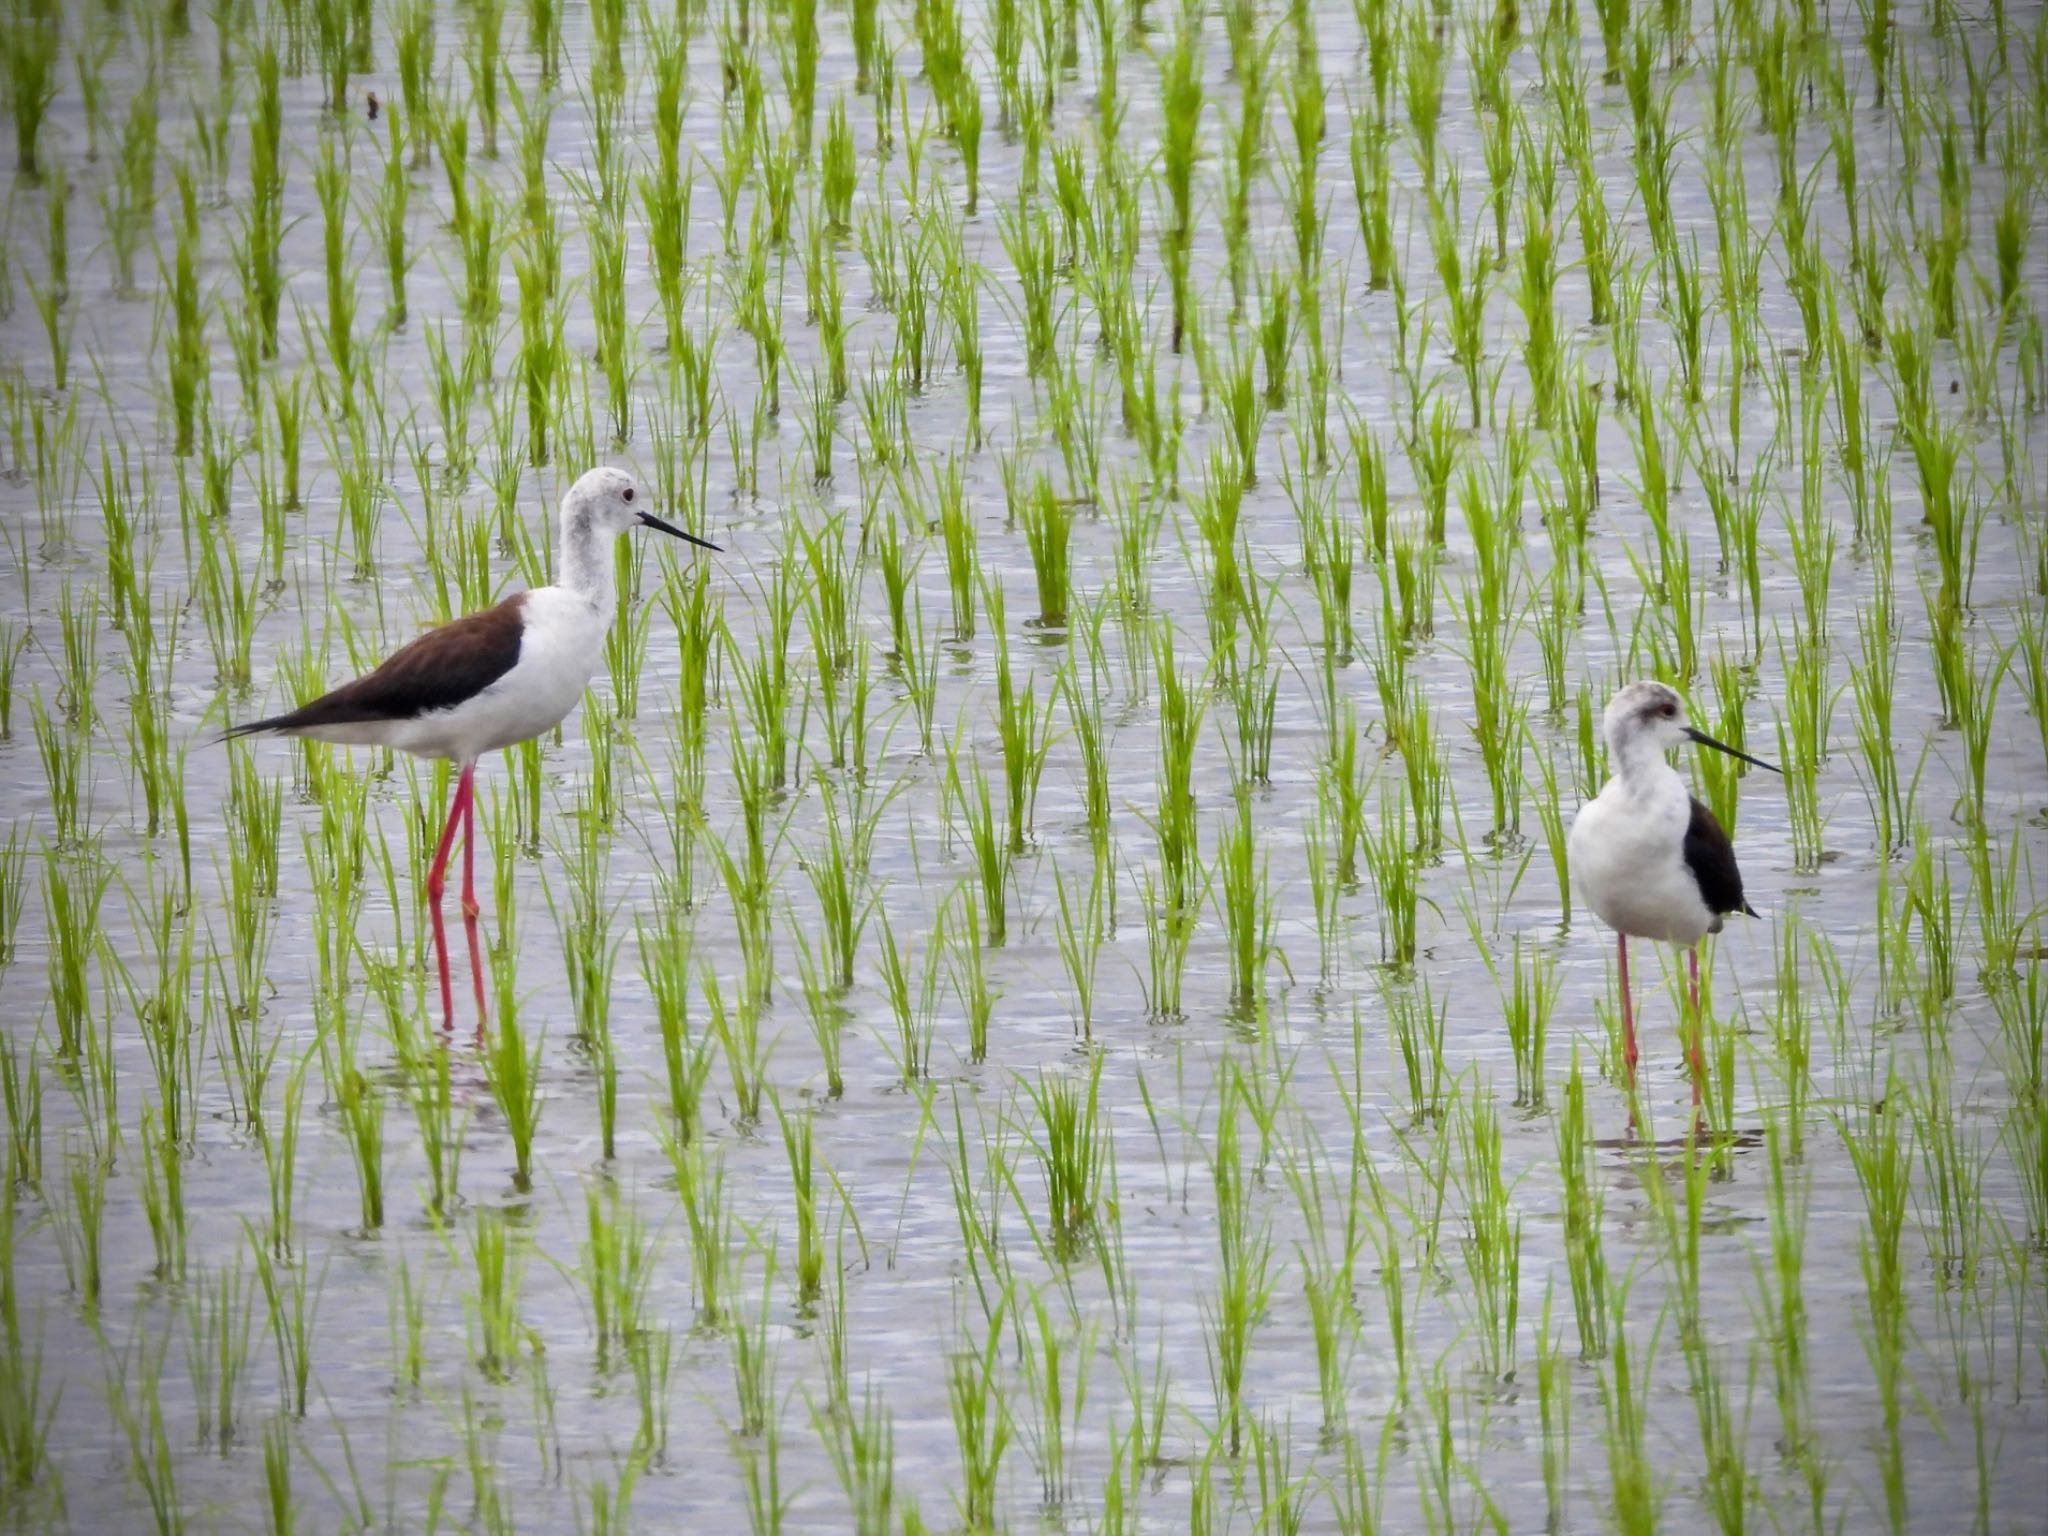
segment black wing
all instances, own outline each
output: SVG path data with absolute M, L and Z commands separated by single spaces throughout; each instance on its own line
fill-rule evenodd
M 489 687 L 516 666 L 522 649 L 524 592 L 511 596 L 492 607 L 424 633 L 394 653 L 374 670 L 286 714 L 230 727 L 223 739 L 270 731 L 289 733 L 328 726 L 414 718 L 457 706 Z
M 1747 904 L 1732 842 L 1714 814 L 1695 796 L 1691 801 L 1691 814 L 1683 845 L 1683 855 L 1709 911 L 1718 916 L 1731 913 L 1755 914 Z

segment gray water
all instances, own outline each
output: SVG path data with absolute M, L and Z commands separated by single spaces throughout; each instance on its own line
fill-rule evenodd
M 70 386 L 55 389 L 31 286 L 46 271 L 44 188 L 18 182 L 11 203 L 12 310 L 0 322 L 10 424 L 76 412 L 52 477 L 39 484 L 31 428 L 10 429 L 0 613 L 19 637 L 3 816 L 30 855 L 15 955 L 0 974 L 15 1059 L 40 1061 L 43 1178 L 16 1182 L 8 1392 L 39 1356 L 50 1458 L 5 1506 L 23 1524 L 142 1530 L 153 1524 L 128 1424 L 157 1368 L 165 1451 L 183 1524 L 240 1530 L 265 1524 L 264 1439 L 288 1447 L 293 1507 L 303 1529 L 593 1526 L 591 1490 L 631 1477 L 631 1525 L 731 1530 L 748 1518 L 748 1472 L 777 1465 L 786 1529 L 844 1530 L 852 1519 L 828 1450 L 832 1295 L 842 1283 L 848 1379 L 893 1417 L 897 1520 L 954 1526 L 963 1483 L 946 1373 L 995 1326 L 1002 1397 L 1016 1423 L 1003 1461 L 1001 1522 L 1013 1529 L 1105 1526 L 1103 1487 L 1140 1401 L 1164 1403 L 1163 1437 L 1141 1470 L 1136 1525 L 1282 1528 L 1253 1457 L 1232 1458 L 1219 1430 L 1206 1338 L 1221 1274 L 1212 1161 L 1225 1063 L 1276 1108 L 1270 1138 L 1240 1109 L 1252 1212 L 1272 1236 L 1273 1287 L 1256 1323 L 1247 1403 L 1283 1448 L 1312 1529 L 1332 1529 L 1349 1437 L 1380 1484 L 1385 1528 L 1533 1527 L 1547 1518 L 1537 1353 L 1548 1295 L 1571 1455 L 1559 1481 L 1565 1528 L 1613 1524 L 1613 1359 L 1580 1359 L 1565 1264 L 1556 1121 L 1576 1053 L 1596 1131 L 1609 1267 L 1647 1411 L 1646 1448 L 1662 1525 L 1712 1525 L 1695 1395 L 1679 1343 L 1677 1270 L 1645 1180 L 1660 1177 L 1683 1205 L 1682 962 L 1635 946 L 1653 1146 L 1612 1076 L 1610 935 L 1578 906 L 1569 920 L 1538 828 L 1539 752 L 1556 762 L 1561 796 L 1598 774 L 1579 762 L 1577 719 L 1546 716 L 1533 622 L 1510 641 L 1510 670 L 1532 705 L 1517 836 L 1495 839 L 1452 592 L 1475 568 L 1454 504 L 1433 636 L 1408 657 L 1449 753 L 1448 847 L 1422 869 L 1420 951 L 1412 971 L 1382 963 L 1382 910 L 1368 881 L 1337 897 L 1337 952 L 1326 974 L 1304 840 L 1313 836 L 1323 726 L 1314 596 L 1282 460 L 1301 457 L 1284 412 L 1266 417 L 1243 527 L 1259 578 L 1274 582 L 1278 687 L 1271 783 L 1251 794 L 1276 924 L 1263 1006 L 1235 1011 L 1218 911 L 1205 907 L 1189 955 L 1181 1017 L 1153 1017 L 1143 987 L 1158 715 L 1143 625 L 1110 620 L 1115 927 L 1103 945 L 1090 1041 L 1079 1039 L 1057 939 L 1061 875 L 1091 867 L 1079 752 L 1049 689 L 1073 635 L 1026 624 L 1036 605 L 1023 533 L 1007 521 L 999 453 L 1064 478 L 1029 371 L 996 213 L 1021 182 L 1022 149 L 996 126 L 991 78 L 980 202 L 962 233 L 986 271 L 982 317 L 990 446 L 969 450 L 955 370 L 908 402 L 915 456 L 959 451 L 989 579 L 1008 594 L 1012 665 L 1059 727 L 1010 896 L 1009 940 L 986 953 L 997 998 L 987 1060 L 971 1060 L 963 1006 L 941 985 L 930 1077 L 906 1085 L 891 1055 L 894 1025 L 880 969 L 882 913 L 922 966 L 939 914 L 972 873 L 946 754 L 918 752 L 871 569 L 859 595 L 877 685 L 868 718 L 868 794 L 882 800 L 845 1034 L 845 1090 L 830 1097 L 807 1021 L 795 936 L 817 931 L 804 859 L 824 846 L 828 750 L 805 618 L 795 628 L 795 779 L 775 808 L 775 987 L 759 1025 L 783 1112 L 811 1117 L 830 1275 L 824 1301 L 804 1302 L 793 1278 L 796 1208 L 776 1122 L 742 1123 L 722 1056 L 704 1091 L 742 1326 L 774 1350 L 775 1436 L 739 1431 L 734 1327 L 699 1315 L 700 1294 L 663 1134 L 669 1122 L 654 1008 L 635 920 L 653 921 L 681 813 L 669 764 L 680 667 L 657 591 L 679 568 L 650 558 L 638 717 L 622 723 L 620 814 L 602 835 L 619 1092 L 616 1157 L 602 1157 L 593 1060 L 575 1031 L 558 914 L 584 834 L 608 686 L 542 745 L 542 849 L 504 853 L 510 914 L 481 855 L 485 934 L 516 949 L 520 1015 L 542 1031 L 542 1108 L 531 1190 L 512 1183 L 512 1146 L 470 1039 L 466 957 L 455 940 L 458 1029 L 444 1041 L 417 891 L 447 786 L 380 753 L 328 753 L 330 774 L 366 777 L 371 864 L 340 1003 L 318 1000 L 321 928 L 307 840 L 318 840 L 301 747 L 249 748 L 259 774 L 286 787 L 261 1036 L 276 1043 L 269 1134 L 305 1067 L 293 1244 L 314 1298 L 313 1391 L 303 1419 L 281 1401 L 254 1255 L 268 1240 L 270 1174 L 219 1053 L 232 720 L 284 709 L 302 655 L 335 683 L 432 619 L 409 420 L 440 462 L 429 330 L 460 343 L 459 267 L 438 160 L 414 172 L 409 324 L 381 328 L 384 275 L 365 216 L 349 233 L 385 482 L 372 572 L 358 576 L 339 520 L 339 478 L 311 414 L 283 582 L 261 592 L 252 687 L 223 690 L 198 608 L 195 546 L 181 531 L 157 295 L 166 285 L 145 251 L 138 293 L 117 292 L 98 201 L 142 58 L 134 15 L 69 20 L 71 38 L 111 40 L 97 162 L 75 76 L 56 94 L 43 145 L 71 182 Z M 1879 1101 L 1924 1102 L 1937 1083 L 1977 1180 L 1974 1266 L 1957 1267 L 1934 1204 L 1925 1137 L 1912 1136 L 1904 1370 L 1908 1522 L 1926 1530 L 2028 1528 L 2043 1477 L 2039 1168 L 2029 1205 L 1994 987 L 2039 988 L 2040 743 L 2014 656 L 1988 741 L 1985 819 L 1994 861 L 2016 860 L 2017 976 L 1987 970 L 1966 860 L 1963 743 L 1941 718 L 1926 611 L 1934 569 L 1908 453 L 1891 450 L 1887 551 L 1858 546 L 1838 474 L 1824 478 L 1832 706 L 1819 799 L 1824 858 L 1797 858 L 1784 793 L 1774 778 L 1743 779 L 1737 846 L 1757 922 L 1738 922 L 1709 950 L 1717 1028 L 1732 1037 L 1735 1115 L 1706 1193 L 1700 1314 L 1737 1422 L 1751 1520 L 1874 1527 L 1885 1517 L 1862 1186 L 1846 1143 Z M 62 687 L 59 610 L 107 591 L 101 445 L 126 454 L 151 508 L 134 562 L 182 618 L 168 678 L 193 867 L 198 1112 L 179 1156 L 189 1225 L 183 1274 L 159 1272 L 143 1200 L 145 1110 L 158 1091 L 126 971 L 146 993 L 156 973 L 151 892 L 173 888 L 180 850 L 149 829 L 125 724 L 123 642 L 103 606 L 83 845 L 54 849 L 54 867 L 110 871 L 91 967 L 93 1026 L 111 1043 L 117 1141 L 56 1051 L 48 918 L 36 888 L 55 839 L 29 702 Z M 784 409 L 760 445 L 760 493 L 711 431 L 702 528 L 723 550 L 710 580 L 739 656 L 755 644 L 789 530 L 866 512 L 855 406 L 839 410 L 837 474 L 813 485 L 796 383 L 820 363 L 797 246 L 787 253 Z M 248 447 L 236 464 L 227 523 L 248 562 L 262 547 L 262 447 L 222 327 L 240 297 L 229 248 L 245 192 L 247 67 L 222 87 L 211 24 L 163 38 L 161 197 L 153 229 L 171 247 L 169 168 L 201 116 L 224 110 L 228 206 L 208 201 L 203 268 L 218 428 Z M 1328 103 L 1325 319 L 1335 333 L 1339 391 L 1386 445 L 1396 518 L 1418 517 L 1392 295 L 1366 290 L 1347 170 L 1348 103 L 1366 91 L 1357 22 L 1317 8 Z M 1516 1370 L 1482 1363 L 1466 1274 L 1467 1184 L 1450 1120 L 1414 1118 L 1389 1019 L 1389 1000 L 1424 986 L 1446 1017 L 1443 1066 L 1469 1103 L 1491 1104 L 1521 1242 Z M 2039 418 L 2021 407 L 2016 325 L 1986 365 L 2010 419 L 1969 418 L 1968 494 L 1983 508 L 1966 643 L 1977 668 L 2018 640 L 2040 602 Z M 1783 645 L 1802 609 L 1787 524 L 1800 494 L 1797 451 L 1779 457 L 1765 502 L 1760 656 L 1695 472 L 1680 469 L 1675 513 L 1703 582 L 1702 655 L 1737 658 L 1752 749 L 1775 759 Z M 1800 1191 L 1811 1442 L 1786 1445 L 1760 1300 L 1771 1275 L 1767 1129 L 1790 1122 L 1773 1020 L 1789 993 L 1785 955 L 1814 1009 Z M 293 278 L 276 374 L 331 369 L 324 345 L 292 320 L 325 306 L 313 164 L 323 135 L 350 144 L 360 196 L 381 174 L 363 91 L 399 99 L 385 16 L 344 118 L 325 111 L 313 72 L 288 80 L 285 266 Z M 1615 410 L 1600 425 L 1593 588 L 1566 666 L 1593 706 L 1643 666 L 1633 619 L 1655 605 L 1628 426 Z M 1098 1053 L 1116 1210 L 1070 1266 L 1033 1244 L 1045 1192 L 1028 1143 L 1040 1074 L 1084 1074 Z M 644 1349 L 674 1345 L 660 1447 L 639 1448 L 632 1370 L 602 1358 L 578 1277 L 587 1191 L 614 1192 L 647 1225 Z M 1317 1169 L 1335 1239 L 1354 1167 L 1349 1099 L 1385 1201 L 1368 1196 L 1347 1324 L 1345 1423 L 1325 1426 L 1318 1395 L 1297 1180 Z M 1899 622 L 1900 775 L 1914 786 L 1910 846 L 1883 847 L 1855 740 L 1856 623 L 1890 560 Z M 1956 992 L 1938 1007 L 1900 1006 L 1877 973 L 1912 857 L 1930 852 L 1954 893 Z M 1035 1334 L 1034 1298 L 1079 1355 L 1087 1378 L 1062 1500 L 1035 1470 L 1020 1329 Z M 237 1433 L 203 1442 L 187 1341 L 222 1273 L 254 1299 Z M 628 200 L 628 309 L 639 367 L 630 440 L 605 443 L 603 383 L 590 366 L 598 457 L 651 474 L 648 412 L 671 388 L 637 200 Z M 700 170 L 688 241 L 725 411 L 749 420 L 760 385 Z M 503 1213 L 523 1262 L 523 1346 L 504 1380 L 476 1361 L 472 1240 L 485 1211 Z M 1210 335 L 1227 351 L 1218 107 L 1236 101 L 1220 17 L 1211 14 L 1195 269 Z M 988 625 L 947 646 L 937 731 L 1001 796 Z M 1498 991 L 1517 941 L 1555 959 L 1546 1105 L 1520 1106 Z M 401 1058 L 444 1050 L 461 1124 L 460 1201 L 444 1221 L 429 1199 Z M 873 99 L 854 92 L 848 17 L 823 15 L 818 136 L 843 91 L 862 157 L 857 207 L 904 209 L 906 149 L 876 165 Z M 1194 520 L 1172 501 L 1149 566 L 1153 609 L 1199 668 L 1209 637 Z M 1593 133 L 1619 234 L 1650 263 L 1621 87 L 1598 84 L 1600 38 L 1581 18 Z M 384 1104 L 385 1222 L 366 1231 L 322 1008 Z M 564 22 L 570 86 L 553 119 L 550 190 L 559 203 L 566 284 L 588 256 L 568 175 L 589 162 L 589 129 L 574 83 L 591 58 L 589 17 Z M 1661 76 L 1684 131 L 1672 204 L 1712 295 L 1713 215 L 1702 173 L 1708 70 Z M 1751 220 L 1766 248 L 1760 332 L 1796 376 L 1802 326 L 1771 228 L 1775 167 L 1768 138 L 1746 137 Z M 1525 402 L 1520 313 L 1497 280 L 1486 307 L 1490 418 L 1465 459 L 1493 462 L 1511 402 Z M 1903 54 L 1960 112 L 1965 48 L 1990 57 L 1985 19 L 1901 14 Z M 727 892 L 698 836 L 692 972 L 714 971 L 730 1000 L 743 962 Z M 1379 593 L 1362 556 L 1339 685 L 1376 757 L 1386 744 L 1370 659 Z M 1440 153 L 1464 167 L 1468 231 L 1491 230 L 1463 42 L 1450 49 Z M 1014 1287 L 993 1325 L 973 1281 L 949 1168 L 992 1203 Z M 106 1150 L 104 1295 L 96 1310 L 73 1285 L 62 1233 L 76 1229 L 76 1175 Z M 467 404 L 473 441 L 522 422 L 516 286 L 506 261 L 497 376 Z M 1150 8 L 1124 37 L 1126 164 L 1142 165 L 1160 135 Z M 1195 783 L 1207 860 L 1233 805 L 1231 707 L 1210 695 Z M 887 365 L 892 322 L 854 240 L 837 254 L 852 320 L 851 375 Z M 704 825 L 735 837 L 731 747 L 746 729 L 729 669 L 708 728 Z M 1410 301 L 1442 308 L 1410 138 L 1393 152 Z M 686 144 L 712 162 L 722 106 L 715 20 L 691 44 Z M 1903 171 L 1894 109 L 1857 108 L 1862 179 L 1895 218 Z M 1277 103 L 1255 204 L 1256 272 L 1290 260 Z M 1205 416 L 1196 368 L 1159 349 L 1186 416 L 1179 478 L 1197 489 L 1221 423 Z M 579 456 L 519 473 L 515 513 L 543 552 Z M 1114 534 L 1104 507 L 1084 507 L 1072 535 L 1076 598 L 1114 580 Z M 1061 73 L 1053 134 L 1093 145 L 1093 34 L 1084 22 L 1078 72 Z M 1559 281 L 1560 328 L 1596 379 L 1613 377 L 1580 274 Z M 2010 74 L 1990 87 L 1996 110 L 2038 128 L 2023 80 L 2037 7 L 2008 12 Z M 1534 489 L 1525 496 L 1517 605 L 1539 603 L 1552 559 Z M 1653 276 L 1641 319 L 1645 376 L 1662 389 L 1677 373 Z M 884 8 L 913 119 L 929 105 L 907 9 Z M 1404 1392 L 1382 1282 L 1391 1233 L 1411 1316 Z M 1155 188 L 1133 282 L 1164 338 Z M 1854 14 L 1820 16 L 1858 103 L 1870 101 Z M 1973 166 L 1971 249 L 1987 271 L 2000 174 Z M 1117 427 L 1113 369 L 1096 377 L 1114 473 L 1143 474 L 1143 453 Z M 1709 330 L 1705 417 L 1726 442 L 1729 340 Z M 1831 171 L 1814 201 L 1823 249 L 1846 281 L 1846 229 Z M 486 762 L 480 827 L 502 849 L 513 769 Z M 916 576 L 928 627 L 944 626 L 944 554 L 934 533 Z M 400 1297 L 424 1294 L 424 1369 L 404 1369 Z M 638 20 L 628 38 L 628 122 L 652 112 Z M 1874 443 L 1889 443 L 1889 363 L 1866 358 Z M 1754 377 L 1740 407 L 1746 457 L 1777 424 Z M 584 290 L 568 285 L 566 341 L 587 358 L 597 333 Z M 1526 113 L 1553 111 L 1531 47 L 1510 74 Z M 523 16 L 507 16 L 506 68 L 540 90 Z M 509 106 L 499 160 L 472 161 L 509 199 L 519 183 Z M 495 506 L 482 453 L 476 474 L 443 492 L 467 516 Z M 454 81 L 465 11 L 441 8 L 442 85 Z M 1965 365 L 1934 353 L 1938 403 L 1960 414 Z M 922 173 L 963 186 L 957 153 L 934 132 Z M 386 966 L 401 978 L 398 1030 L 365 975 Z M 1423 376 L 1465 395 L 1440 332 Z M 1809 113 L 1802 162 L 1819 166 L 1825 122 Z M 2026 313 L 2039 305 L 2043 266 L 2029 240 Z M 512 552 L 491 548 L 499 590 L 519 584 Z M 1375 804 L 1402 781 L 1390 750 L 1372 787 Z M 1441 1491 L 1430 1470 L 1441 1430 L 1455 1468 Z M 1330 469 L 1342 515 L 1358 514 L 1341 462 Z M 1094 337 L 1083 308 L 1066 322 L 1077 348 Z

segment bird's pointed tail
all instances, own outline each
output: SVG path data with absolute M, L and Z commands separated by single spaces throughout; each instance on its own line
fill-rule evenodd
M 292 715 L 281 715 L 260 720 L 231 725 L 213 739 L 208 745 L 218 746 L 239 738 L 288 728 L 292 721 Z

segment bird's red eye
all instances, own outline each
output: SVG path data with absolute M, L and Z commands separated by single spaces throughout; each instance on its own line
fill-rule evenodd
M 1660 713 L 1666 718 L 1675 718 L 1677 711 L 1677 706 L 1669 700 L 1661 705 Z
M 631 503 L 634 499 L 634 491 L 630 486 L 622 492 L 623 498 L 626 502 Z

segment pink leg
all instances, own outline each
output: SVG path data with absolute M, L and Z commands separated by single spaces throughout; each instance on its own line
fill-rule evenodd
M 1697 946 L 1689 950 L 1690 988 L 1690 1037 L 1688 1041 L 1688 1055 L 1692 1073 L 1692 1099 L 1696 1114 L 1701 1108 L 1705 1073 L 1703 1054 L 1703 1016 L 1701 1010 Z
M 452 986 L 441 907 L 446 871 L 458 826 L 462 818 L 471 781 L 469 768 L 464 768 L 428 873 L 426 887 L 444 1014 L 445 1027 L 452 1028 Z
M 465 928 L 478 1016 L 478 1038 L 483 1037 L 487 1016 L 487 1010 L 480 939 L 480 906 L 476 898 L 474 881 L 475 825 L 473 778 L 474 764 L 463 769 L 464 843 L 464 874 L 462 900 Z
M 1638 1054 L 1633 1019 L 1626 936 L 1617 933 L 1618 957 L 1623 1026 L 1623 1049 L 1629 1110 L 1629 1125 L 1632 1136 L 1637 1130 L 1636 1073 Z
M 1638 1051 L 1633 1019 L 1626 936 L 1617 934 L 1617 938 L 1624 1039 L 1624 1059 L 1630 1086 L 1633 1087 L 1638 1058 Z

